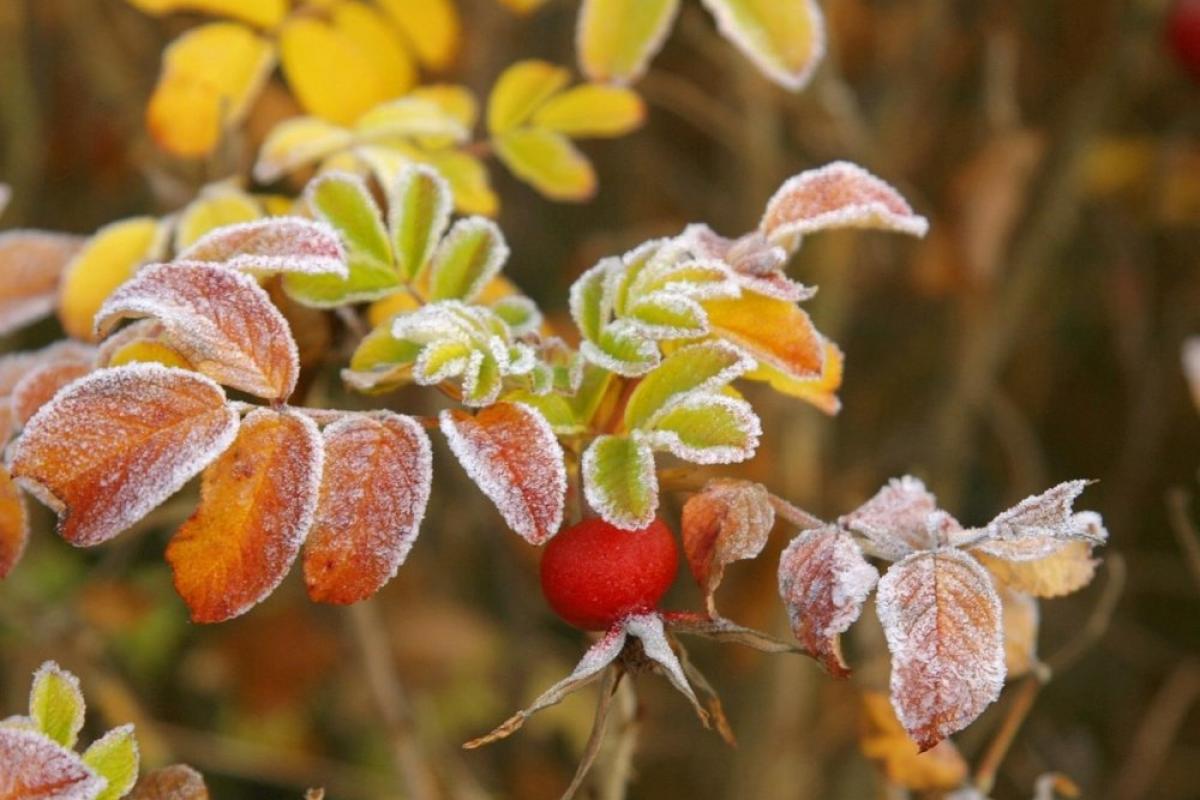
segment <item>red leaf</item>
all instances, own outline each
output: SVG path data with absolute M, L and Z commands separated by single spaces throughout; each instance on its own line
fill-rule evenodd
M 769 493 L 760 483 L 736 480 L 714 480 L 687 500 L 682 510 L 681 531 L 685 554 L 691 571 L 700 587 L 705 593 L 709 608 L 713 610 L 712 595 L 721 582 L 725 566 L 733 561 L 754 558 L 761 552 L 774 525 L 775 516 Z
M 349 604 L 371 596 L 393 577 L 413 545 L 428 502 L 432 477 L 431 446 L 422 426 L 410 418 L 386 412 L 378 417 L 350 416 L 329 425 L 324 431 L 325 459 L 321 490 L 314 526 L 305 545 L 304 568 L 309 595 L 314 601 Z
M 93 800 L 107 783 L 83 763 L 79 756 L 37 732 L 0 727 L 0 800 Z
M 171 540 L 165 555 L 173 570 L 176 589 L 189 607 L 194 622 L 219 622 L 238 616 L 265 598 L 284 578 L 311 527 L 317 505 L 324 451 L 319 430 L 310 419 L 294 412 L 260 408 L 246 416 L 232 445 L 204 472 L 200 507 Z
M 485 409 L 473 416 L 461 410 L 445 410 L 440 416 L 440 425 L 452 450 L 469 475 L 496 506 L 510 527 L 532 544 L 541 545 L 556 533 L 561 526 L 567 486 L 563 452 L 549 425 L 538 412 L 522 404 L 501 403 Z
M 0 235 L 0 335 L 6 334 L 51 313 L 55 307 L 59 280 L 65 266 L 80 248 L 83 240 L 79 237 L 33 230 L 8 231 Z
M 327 274 L 348 277 L 346 255 L 336 231 L 326 223 L 295 217 L 273 217 L 220 227 L 208 233 L 177 256 L 179 262 L 206 262 L 258 274 L 287 273 Z

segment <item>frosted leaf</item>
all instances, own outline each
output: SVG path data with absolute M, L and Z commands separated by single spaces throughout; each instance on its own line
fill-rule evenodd
M 474 299 L 484 286 L 496 276 L 509 256 L 509 248 L 499 228 L 493 221 L 480 217 L 471 217 L 456 222 L 434 251 L 429 268 L 430 299 L 434 301 L 453 299 L 468 301 Z
M 1030 672 L 1037 663 L 1037 638 L 1040 618 L 1038 602 L 1033 596 L 1002 585 L 997 586 L 1002 605 L 1002 610 L 1004 645 L 1007 679 L 1011 680 Z
M 1010 560 L 992 555 L 980 548 L 970 550 L 999 582 L 1018 591 L 1042 598 L 1060 597 L 1074 592 L 1086 586 L 1093 580 L 1099 560 L 1092 557 L 1092 546 L 1086 541 L 1056 541 L 1054 549 L 1047 554 L 1033 560 Z
M 948 536 L 962 527 L 951 517 L 938 509 L 936 499 L 919 479 L 908 475 L 897 479 L 893 479 L 872 498 L 854 511 L 839 518 L 839 525 L 868 538 L 872 553 L 889 560 L 898 560 L 913 552 L 931 549 L 942 543 L 939 539 L 942 535 Z
M 1188 337 L 1183 343 L 1181 355 L 1184 376 L 1188 386 L 1193 403 L 1198 411 L 1200 411 L 1200 335 Z
M 76 236 L 31 230 L 19 230 L 0 233 L 0 337 L 50 314 L 56 306 L 59 281 L 66 265 L 82 247 L 84 239 Z
M 438 171 L 426 166 L 412 165 L 403 168 L 395 181 L 385 184 L 388 190 L 388 224 L 399 271 L 405 279 L 410 280 L 418 275 L 429 260 L 449 221 L 453 203 L 453 196 L 449 185 Z
M 0 580 L 5 579 L 23 555 L 29 537 L 29 526 L 28 511 L 23 494 L 14 481 L 7 467 L 0 462 Z
M 788 179 L 768 202 L 759 229 L 770 242 L 794 249 L 803 235 L 818 231 L 839 228 L 869 228 L 899 232 L 920 237 L 928 231 L 928 220 L 915 214 L 909 205 L 894 188 L 862 168 L 847 162 L 835 162 L 821 168 L 802 172 Z
M 825 55 L 826 39 L 824 16 L 815 0 L 793 0 L 765 3 L 742 0 L 701 0 L 714 17 L 720 34 L 735 45 L 769 80 L 790 91 L 797 92 L 808 84 L 817 66 Z
M 97 367 L 109 367 L 115 355 L 127 346 L 139 341 L 160 341 L 166 338 L 166 329 L 159 320 L 147 318 L 134 321 L 124 326 L 104 339 L 96 349 L 94 362 Z
M 567 484 L 563 450 L 549 425 L 539 412 L 524 404 L 502 403 L 482 410 L 474 416 L 458 410 L 444 410 L 439 417 L 440 426 L 453 452 L 471 478 L 495 505 L 510 528 L 534 545 L 541 545 L 557 532 L 562 523 Z
M 712 598 L 723 577 L 725 566 L 733 562 L 757 557 L 765 545 L 775 522 L 775 514 L 768 491 L 760 484 L 743 480 L 719 479 L 710 482 L 699 492 L 688 498 L 682 509 L 681 532 L 683 547 L 690 570 L 706 597 L 709 610 L 715 611 Z
M 816 295 L 816 289 L 796 282 L 787 277 L 784 270 L 791 255 L 783 247 L 770 243 L 762 233 L 754 232 L 733 240 L 721 236 L 703 224 L 693 224 L 686 227 L 680 238 L 696 253 L 709 258 L 719 259 L 730 266 L 735 283 L 740 287 L 766 296 L 799 303 Z
M 375 593 L 396 574 L 415 542 L 428 502 L 433 474 L 430 442 L 422 426 L 411 418 L 384 411 L 377 416 L 349 415 L 324 429 L 325 451 L 324 469 L 315 521 L 304 548 L 304 570 L 309 596 L 316 601 L 344 604 L 358 601 Z
M 84 763 L 79 756 L 38 733 L 14 728 L 0 728 L 0 767 L 0 797 L 9 800 L 95 800 L 106 786 L 106 782 Z
M 898 718 L 923 751 L 945 738 L 967 726 L 998 696 L 1006 674 L 1000 601 L 990 575 L 971 556 L 950 548 L 930 552 L 916 553 L 893 565 L 878 583 L 877 608 L 892 657 L 891 696 Z
M 1073 512 L 1073 503 L 1089 482 L 1084 480 L 1076 480 L 1060 484 L 1041 494 L 1029 497 L 996 517 L 986 526 L 986 540 L 979 545 L 979 549 L 992 555 L 1013 560 L 1029 560 L 1039 558 L 1053 551 L 1052 542 L 1080 539 L 1099 544 L 1106 540 L 1108 534 L 1097 514 L 1078 515 Z
M 39 732 L 66 748 L 73 748 L 84 723 L 86 707 L 78 678 L 51 660 L 42 664 L 34 674 L 29 699 L 30 718 Z
M 14 388 L 11 400 L 11 409 L 14 424 L 19 427 L 24 425 L 38 410 L 52 399 L 61 389 L 92 371 L 91 363 L 75 361 L 64 361 L 40 366 L 28 372 Z
M 336 231 L 326 223 L 295 217 L 281 216 L 224 226 L 208 233 L 175 257 L 176 261 L 220 264 L 227 268 L 259 274 L 292 273 L 348 277 L 346 254 Z
M 188 765 L 176 764 L 149 772 L 142 776 L 126 800 L 209 800 L 209 793 L 201 775 Z
M 225 385 L 268 399 L 284 399 L 292 393 L 299 373 L 298 350 L 285 318 L 258 283 L 249 275 L 209 264 L 195 262 L 149 265 L 110 296 L 95 317 L 96 332 L 106 333 L 123 317 L 153 317 L 165 326 L 168 343 L 199 371 Z
M 618 320 L 605 328 L 597 342 L 582 341 L 579 352 L 589 361 L 611 372 L 627 377 L 640 377 L 654 368 L 660 362 L 660 352 L 656 343 L 640 333 L 636 327 L 623 320 Z
M 235 441 L 203 474 L 200 506 L 171 539 L 165 556 L 173 569 L 175 588 L 190 608 L 192 621 L 207 623 L 227 620 L 244 613 L 271 593 L 284 578 L 313 524 L 318 500 L 323 464 L 323 441 L 314 421 L 294 411 L 258 408 L 246 416 Z
M 253 176 L 260 184 L 268 184 L 301 167 L 349 147 L 353 144 L 354 138 L 350 131 L 315 117 L 298 116 L 284 120 L 274 127 L 264 141 L 253 169 Z
M 646 432 L 637 434 L 655 450 L 665 450 L 682 459 L 699 464 L 720 464 L 737 463 L 751 458 L 758 445 L 761 434 L 761 422 L 748 402 L 739 398 L 721 394 L 693 395 L 673 403 L 655 415 L 646 426 Z
M 653 454 L 649 446 L 641 440 L 628 437 L 602 435 L 593 440 L 583 455 L 582 470 L 584 494 L 588 504 L 602 516 L 604 520 L 620 528 L 631 530 L 641 530 L 652 522 L 658 506 L 658 483 Z
M 641 336 L 656 340 L 668 340 L 694 339 L 704 336 L 709 330 L 707 315 L 700 303 L 676 291 L 664 290 L 641 297 L 630 306 L 625 318 Z
M 59 514 L 59 533 L 74 545 L 87 546 L 106 541 L 132 525 L 184 485 L 232 441 L 238 428 L 238 413 L 227 407 L 224 394 L 216 383 L 198 374 L 153 364 L 139 364 L 97 371 L 68 386 L 30 420 L 12 450 L 11 469 L 22 486 Z
M 623 417 L 627 428 L 634 429 L 645 427 L 653 421 L 659 413 L 690 397 L 710 394 L 721 389 L 756 366 L 755 362 L 736 347 L 720 341 L 709 341 L 680 348 L 669 356 L 641 380 L 629 397 Z
M 629 616 L 622 623 L 626 631 L 640 640 L 644 655 L 657 665 L 657 671 L 661 672 L 676 689 L 687 698 L 703 723 L 707 726 L 709 722 L 709 716 L 697 698 L 684 673 L 683 669 L 668 640 L 664 629 L 662 617 L 656 613 Z
M 522 336 L 535 332 L 543 324 L 543 316 L 537 305 L 530 298 L 519 295 L 509 295 L 498 300 L 491 305 L 492 311 L 508 325 L 514 336 Z
M 569 293 L 569 305 L 571 316 L 584 339 L 595 342 L 608 320 L 612 302 L 609 290 L 609 276 L 621 268 L 620 258 L 605 258 L 582 275 L 571 285 Z
M 864 602 L 879 580 L 879 573 L 864 557 L 861 549 L 852 536 L 831 525 L 821 528 L 804 531 L 792 540 L 781 555 L 778 573 L 779 591 L 787 608 L 793 632 L 798 641 L 835 677 L 844 678 L 851 675 L 842 655 L 839 637 L 859 618 Z
M 529 706 L 518 712 L 488 734 L 465 743 L 463 748 L 474 749 L 508 737 L 519 729 L 530 716 L 560 702 L 567 696 L 597 680 L 605 669 L 621 654 L 627 639 L 626 625 L 619 625 L 613 627 L 590 647 L 581 660 L 569 675 L 545 691 Z

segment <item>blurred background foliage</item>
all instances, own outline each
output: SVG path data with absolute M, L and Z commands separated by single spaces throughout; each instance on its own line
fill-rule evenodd
M 832 51 L 809 88 L 795 96 L 771 85 L 718 36 L 698 4 L 687 3 L 664 51 L 638 86 L 651 111 L 645 128 L 627 138 L 588 146 L 601 180 L 598 196 L 587 205 L 554 205 L 494 169 L 513 277 L 553 314 L 563 314 L 568 284 L 598 258 L 701 219 L 727 235 L 752 228 L 765 200 L 785 176 L 843 157 L 895 183 L 934 227 L 924 242 L 877 234 L 829 233 L 805 246 L 791 273 L 822 291 L 807 309 L 848 355 L 841 415 L 834 417 L 751 388 L 767 433 L 757 458 L 740 471 L 827 518 L 853 508 L 890 475 L 917 473 L 964 522 L 981 522 L 1019 498 L 1070 477 L 1098 478 L 1084 505 L 1102 511 L 1112 534 L 1107 567 L 1085 592 L 1043 605 L 1042 652 L 1051 655 L 1091 628 L 1103 636 L 1045 688 L 998 776 L 996 798 L 1029 797 L 1035 778 L 1050 769 L 1068 774 L 1089 798 L 1200 797 L 1200 569 L 1181 544 L 1197 514 L 1200 419 L 1181 370 L 1181 342 L 1200 328 L 1200 87 L 1173 59 L 1162 38 L 1166 0 L 824 0 Z M 212 628 L 189 625 L 160 552 L 191 500 L 168 505 L 128 535 L 93 551 L 76 551 L 51 534 L 51 518 L 38 508 L 30 553 L 0 590 L 0 712 L 20 710 L 32 668 L 51 656 L 82 677 L 98 726 L 135 721 L 148 765 L 183 760 L 202 770 L 216 798 L 298 797 L 306 786 L 325 786 L 331 798 L 398 797 L 388 737 L 352 625 L 379 622 L 385 658 L 404 682 L 398 710 L 412 718 L 421 748 L 449 797 L 555 798 L 569 778 L 591 721 L 592 697 L 574 697 L 492 750 L 466 754 L 457 749 L 570 668 L 585 642 L 546 612 L 537 587 L 537 552 L 510 533 L 440 444 L 432 507 L 410 560 L 371 608 L 358 612 L 309 605 L 296 574 L 254 614 Z M 202 163 L 173 161 L 155 149 L 142 124 L 163 45 L 195 19 L 147 17 L 120 0 L 3 0 L 0 4 L 0 175 L 15 191 L 3 224 L 88 232 L 123 215 L 174 210 L 205 183 L 245 169 L 273 121 L 296 111 L 283 88 L 270 85 L 236 140 Z M 857 746 L 862 714 L 855 687 L 830 680 L 809 660 L 697 645 L 692 653 L 722 693 L 741 747 L 728 751 L 664 685 L 644 681 L 633 798 L 856 798 L 891 796 Z M 573 66 L 574 2 L 551 0 L 533 16 L 519 18 L 494 0 L 461 0 L 466 40 L 447 77 L 484 93 L 507 63 L 530 56 Z M 740 622 L 787 635 L 774 573 L 785 530 L 760 560 L 730 570 L 721 609 Z M 847 644 L 859 686 L 883 686 L 887 668 L 878 627 L 870 621 Z M 1007 696 L 957 740 L 968 759 L 977 757 L 1013 699 Z M 4 341 L 4 351 L 36 345 L 58 335 L 50 321 Z M 408 390 L 387 400 L 409 411 L 429 410 L 429 394 Z M 698 607 L 699 593 L 682 579 L 668 599 L 671 607 Z M 348 404 L 329 364 L 325 403 Z M 1096 614 L 1101 597 L 1121 589 L 1114 614 Z

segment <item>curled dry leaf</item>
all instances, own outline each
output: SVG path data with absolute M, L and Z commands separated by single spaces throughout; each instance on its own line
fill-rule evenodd
M 5 578 L 23 555 L 29 532 L 28 515 L 23 495 L 13 480 L 7 467 L 0 465 L 0 579 Z
M 563 451 L 548 423 L 535 409 L 520 403 L 498 403 L 474 415 L 458 410 L 444 410 L 439 417 L 440 425 L 454 454 L 472 479 L 496 506 L 510 528 L 534 545 L 541 545 L 557 532 L 562 523 L 567 486 Z
M 320 496 L 313 527 L 305 545 L 304 570 L 309 596 L 315 601 L 348 604 L 371 596 L 393 577 L 414 543 L 428 503 L 432 478 L 432 459 L 429 439 L 421 425 L 410 418 L 387 412 L 376 417 L 350 416 L 329 425 L 324 431 L 325 457 Z
M 65 267 L 82 246 L 83 239 L 79 237 L 40 231 L 21 230 L 0 233 L 0 335 L 4 335 L 48 315 L 54 310 L 60 278 Z
M 941 549 L 914 554 L 892 566 L 879 582 L 877 598 L 878 612 L 892 657 L 891 698 L 902 725 L 924 751 L 972 722 L 998 695 L 1006 675 L 1000 600 L 989 575 L 972 557 L 954 549 Z
M 898 720 L 886 694 L 879 692 L 864 692 L 863 697 L 863 712 L 860 745 L 864 755 L 876 762 L 889 782 L 913 791 L 947 791 L 960 787 L 968 775 L 968 765 L 951 741 L 944 741 L 923 754 L 907 735 Z
M 311 527 L 318 500 L 323 458 L 323 444 L 317 426 L 308 418 L 288 410 L 257 409 L 246 416 L 231 447 L 204 472 L 199 509 L 183 525 L 168 545 L 166 557 L 173 570 L 176 589 L 188 606 L 195 622 L 219 622 L 240 615 L 266 597 L 284 578 Z
M 148 363 L 93 372 L 60 392 L 29 421 L 12 454 L 11 469 L 20 484 L 59 514 L 59 533 L 72 544 L 83 546 L 98 544 L 120 533 L 179 489 L 232 441 L 237 429 L 237 414 L 227 407 L 225 395 L 215 382 L 194 373 Z
M 1057 550 L 1061 542 L 1069 540 L 1083 540 L 1101 544 L 1108 538 L 1099 515 L 1087 512 L 1077 514 L 1073 510 L 1073 503 L 1089 483 L 1085 480 L 1075 480 L 1062 483 L 1038 495 L 1029 497 L 993 519 L 985 529 L 986 539 L 979 546 L 980 551 L 1002 558 L 1025 561 L 1038 559 Z
M 712 595 L 721 582 L 725 566 L 737 560 L 755 558 L 762 550 L 774 525 L 775 515 L 768 491 L 759 483 L 736 480 L 715 480 L 687 500 L 682 510 L 681 531 L 684 550 L 690 570 L 703 591 L 710 611 L 715 611 Z
M 93 772 L 76 754 L 37 732 L 4 727 L 0 727 L 0 764 L 5 768 L 0 771 L 0 800 L 28 800 L 32 798 L 44 798 L 48 800 L 94 800 L 105 786 L 105 781 Z
M 140 778 L 127 800 L 209 800 L 209 794 L 202 776 L 190 766 L 178 764 L 151 771 Z
M 224 226 L 209 232 L 177 256 L 177 261 L 206 262 L 258 274 L 294 273 L 348 277 L 346 254 L 336 231 L 329 224 L 297 217 L 272 217 L 264 219 Z
M 781 555 L 779 570 L 779 591 L 787 607 L 794 636 L 834 677 L 848 677 L 850 672 L 842 656 L 839 637 L 858 619 L 864 602 L 879 580 L 879 572 L 867 562 L 853 537 L 833 525 L 806 531 L 795 537 Z
M 299 372 L 297 347 L 285 319 L 256 281 L 246 274 L 214 265 L 195 262 L 178 262 L 147 266 L 108 298 L 96 316 L 96 330 L 105 334 L 123 317 L 153 317 L 165 325 L 167 342 L 199 370 L 220 383 L 268 399 L 284 399 L 292 393 Z
M 898 560 L 914 552 L 931 549 L 941 543 L 940 534 L 961 530 L 959 524 L 946 513 L 939 510 L 936 499 L 918 478 L 906 476 L 892 480 L 873 497 L 857 509 L 839 519 L 841 526 L 866 538 L 875 554 L 890 560 Z
M 642 654 L 653 663 L 655 671 L 660 673 L 688 700 L 702 723 L 708 728 L 710 722 L 708 714 L 696 696 L 686 677 L 682 666 L 674 651 L 665 631 L 662 616 L 656 613 L 629 616 L 623 624 L 628 633 L 640 640 Z

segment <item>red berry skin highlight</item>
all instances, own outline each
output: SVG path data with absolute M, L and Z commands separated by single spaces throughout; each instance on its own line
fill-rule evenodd
M 1178 62 L 1188 70 L 1195 79 L 1200 80 L 1200 0 L 1178 0 L 1172 7 L 1168 16 L 1166 30 L 1167 41 Z
M 652 611 L 674 581 L 678 568 L 678 551 L 673 534 L 665 523 L 657 518 L 646 528 L 636 531 L 622 530 L 598 518 L 587 520 L 559 532 L 545 547 L 541 563 L 541 581 L 543 593 L 551 608 L 566 622 L 586 630 L 606 630 L 627 616 Z

